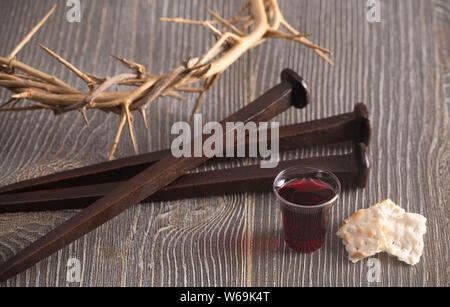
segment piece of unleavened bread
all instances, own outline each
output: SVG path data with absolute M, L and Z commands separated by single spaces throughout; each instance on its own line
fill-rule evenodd
M 348 219 L 344 220 L 343 225 L 339 230 L 337 234 L 342 238 L 346 249 L 349 254 L 349 260 L 356 262 L 362 259 L 373 255 L 381 251 L 381 248 L 383 244 L 384 236 L 382 229 L 384 221 L 384 217 L 381 208 L 372 208 L 358 210 Z
M 389 199 L 378 203 L 367 209 L 361 209 L 344 221 L 343 225 L 337 234 L 342 238 L 346 249 L 349 254 L 349 258 L 352 262 L 356 262 L 362 259 L 383 251 L 395 256 L 400 260 L 412 265 L 419 263 L 423 251 L 423 236 L 426 231 L 426 218 L 419 214 L 407 213 Z
M 406 213 L 400 216 L 396 216 L 392 215 L 387 217 L 382 229 L 385 236 L 385 240 L 383 250 L 389 254 L 396 257 L 400 260 L 412 265 L 414 265 L 418 263 L 423 252 L 424 245 L 423 236 L 426 232 L 426 218 L 419 214 L 410 213 Z

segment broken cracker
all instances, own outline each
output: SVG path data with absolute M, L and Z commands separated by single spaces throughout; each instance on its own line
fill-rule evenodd
M 426 232 L 426 218 L 419 214 L 410 213 L 406 213 L 401 216 L 388 216 L 382 229 L 385 236 L 385 241 L 383 250 L 389 254 L 396 257 L 400 260 L 412 265 L 414 265 L 418 263 L 423 252 L 424 243 L 423 240 L 423 236 Z
M 344 221 L 343 225 L 336 234 L 342 238 L 346 249 L 349 254 L 349 258 L 352 262 L 356 262 L 362 259 L 373 255 L 379 252 L 384 251 L 409 264 L 413 265 L 418 263 L 423 252 L 423 236 L 426 232 L 426 218 L 419 214 L 409 213 L 388 199 L 380 202 L 367 209 L 361 209 Z
M 381 208 L 370 208 L 358 210 L 348 219 L 344 220 L 344 223 L 337 233 L 343 240 L 346 249 L 349 254 L 349 259 L 354 263 L 362 259 L 373 255 L 381 251 L 381 248 L 384 241 L 384 236 L 382 229 L 384 219 Z

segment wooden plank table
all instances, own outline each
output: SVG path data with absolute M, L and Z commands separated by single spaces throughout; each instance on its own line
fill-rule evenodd
M 335 67 L 329 65 L 308 49 L 289 41 L 272 40 L 247 53 L 224 74 L 204 98 L 200 108 L 204 121 L 218 120 L 245 105 L 277 82 L 282 68 L 289 67 L 301 74 L 310 85 L 313 102 L 306 111 L 291 110 L 277 119 L 284 124 L 320 118 L 350 111 L 355 103 L 362 101 L 368 105 L 373 123 L 372 171 L 367 189 L 345 191 L 334 210 L 326 243 L 320 251 L 306 255 L 293 252 L 284 245 L 280 230 L 281 215 L 275 198 L 269 191 L 264 194 L 248 193 L 179 201 L 138 205 L 18 276 L 0 284 L 4 286 L 449 286 L 449 168 L 450 36 L 450 6 L 447 0 L 381 1 L 381 22 L 368 22 L 366 1 L 309 0 L 280 0 L 280 6 L 287 20 L 303 33 L 314 33 L 312 40 L 332 50 Z M 166 72 L 190 56 L 199 55 L 213 43 L 213 38 L 203 27 L 161 22 L 159 16 L 207 19 L 207 6 L 230 17 L 243 2 L 238 0 L 190 1 L 165 0 L 89 1 L 81 0 L 81 23 L 69 23 L 66 18 L 68 7 L 60 4 L 55 13 L 19 55 L 18 59 L 81 88 L 85 86 L 35 45 L 41 42 L 83 70 L 99 75 L 114 75 L 127 70 L 108 56 L 111 52 L 144 64 L 155 74 Z M 40 111 L 19 113 L 0 113 L 0 185 L 104 161 L 113 139 L 118 117 L 89 110 L 91 129 L 87 128 L 77 112 L 55 118 L 51 112 Z M 342 244 L 335 234 L 342 220 L 358 209 L 367 207 L 388 197 L 409 211 L 424 214 L 428 220 L 424 254 L 419 265 L 409 266 L 383 254 L 376 255 L 381 264 L 381 281 L 368 282 L 368 260 L 354 264 L 349 262 Z M 74 215 L 76 211 L 0 215 L 0 263 L 63 221 Z M 168 148 L 170 144 L 170 127 L 174 122 L 188 119 L 196 97 L 190 95 L 184 103 L 165 97 L 150 105 L 148 116 L 151 128 L 148 134 L 141 120 L 137 120 L 136 127 L 139 153 Z M 29 30 L 52 7 L 53 1 L 8 0 L 0 2 L 0 54 L 6 56 Z M 332 154 L 349 151 L 349 145 L 340 145 L 285 154 L 283 158 Z M 68 282 L 68 260 L 77 258 L 81 266 L 81 282 Z M 118 146 L 117 157 L 134 155 L 131 143 L 125 136 Z M 10 94 L 3 88 L 0 92 L 1 101 L 7 100 Z M 242 161 L 219 166 L 243 165 L 251 162 Z

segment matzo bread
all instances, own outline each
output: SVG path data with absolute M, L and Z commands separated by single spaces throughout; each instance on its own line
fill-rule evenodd
M 380 202 L 367 209 L 362 209 L 353 214 L 349 219 L 344 220 L 343 225 L 339 230 L 337 235 L 342 238 L 346 249 L 349 254 L 349 260 L 356 262 L 362 259 L 373 255 L 379 252 L 384 251 L 411 265 L 418 263 L 423 251 L 423 235 L 426 231 L 426 218 L 419 214 L 407 213 L 389 199 Z
M 417 264 L 420 260 L 423 250 L 424 245 L 423 240 L 423 236 L 426 232 L 426 218 L 419 214 L 410 213 L 406 213 L 401 216 L 388 216 L 386 221 L 382 229 L 385 236 L 385 242 L 383 250 L 391 255 L 395 256 L 400 260 L 412 265 Z
M 383 201 L 375 204 L 371 207 L 376 207 L 382 210 L 384 217 L 391 216 L 399 217 L 405 214 L 405 210 L 400 207 L 394 203 L 391 199 L 387 199 Z
M 356 262 L 362 259 L 373 255 L 381 251 L 381 248 L 384 241 L 384 236 L 382 229 L 384 218 L 381 208 L 373 208 L 363 209 L 356 212 L 348 219 L 344 220 L 343 225 L 337 233 L 343 240 L 346 249 L 349 254 L 349 260 Z

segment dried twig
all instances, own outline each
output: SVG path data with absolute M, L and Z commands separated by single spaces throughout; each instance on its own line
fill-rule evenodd
M 25 37 L 13 50 L 9 55 L 7 59 L 11 60 L 15 57 L 24 46 L 33 36 L 40 28 L 52 14 L 56 7 L 56 5 L 55 4 L 52 8 L 36 26 L 28 33 Z
M 133 130 L 133 111 L 139 111 L 148 130 L 148 126 L 145 110 L 151 102 L 163 96 L 169 96 L 179 99 L 184 99 L 183 93 L 199 93 L 192 113 L 191 118 L 198 108 L 202 97 L 225 70 L 249 50 L 270 39 L 277 38 L 291 40 L 310 48 L 329 63 L 334 65 L 327 55 L 330 51 L 313 43 L 306 38 L 312 34 L 302 34 L 289 25 L 280 11 L 277 0 L 248 0 L 231 19 L 226 19 L 216 12 L 209 10 L 210 14 L 215 18 L 211 20 L 199 21 L 180 18 L 160 18 L 165 21 L 195 25 L 200 25 L 212 31 L 217 40 L 214 45 L 202 55 L 184 61 L 182 65 L 160 76 L 154 76 L 146 72 L 145 66 L 122 57 L 110 55 L 133 72 L 110 77 L 100 77 L 84 72 L 41 44 L 39 46 L 74 73 L 88 85 L 88 92 L 81 92 L 57 78 L 16 60 L 17 54 L 45 22 L 55 10 L 55 5 L 45 16 L 12 51 L 7 57 L 0 57 L 0 86 L 14 92 L 10 100 L 0 105 L 0 111 L 52 110 L 56 115 L 72 111 L 79 111 L 89 127 L 86 109 L 95 109 L 120 115 L 120 119 L 108 158 L 112 159 L 120 139 L 123 128 L 126 123 L 135 151 L 137 146 Z M 29 106 L 17 107 L 13 105 L 20 99 L 28 99 L 34 103 Z M 110 87 L 119 85 L 132 87 L 132 89 L 112 91 L 107 91 Z M 194 85 L 204 81 L 201 87 Z M 281 31 L 281 27 L 285 28 L 288 32 Z
M 70 63 L 52 51 L 48 48 L 41 44 L 38 45 L 58 61 L 65 65 L 68 69 L 72 71 L 80 78 L 85 82 L 86 82 L 90 90 L 92 90 L 96 87 L 94 82 L 89 76 L 78 69 Z

